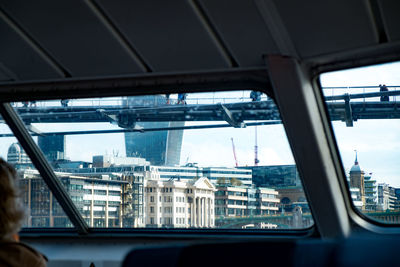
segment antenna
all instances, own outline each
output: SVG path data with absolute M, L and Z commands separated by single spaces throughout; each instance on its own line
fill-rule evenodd
M 258 152 L 257 137 L 257 126 L 255 126 L 255 145 L 254 149 L 255 155 L 254 162 L 254 166 L 258 166 L 259 161 L 258 156 Z

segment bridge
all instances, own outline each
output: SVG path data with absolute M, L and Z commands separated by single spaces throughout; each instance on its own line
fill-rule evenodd
M 149 131 L 172 130 L 229 127 L 242 128 L 248 126 L 275 124 L 281 123 L 279 112 L 273 101 L 265 98 L 260 101 L 248 102 L 248 98 L 243 98 L 237 103 L 227 103 L 230 99 L 212 99 L 220 102 L 209 104 L 210 98 L 205 105 L 198 99 L 191 99 L 188 105 L 159 103 L 155 105 L 130 106 L 123 102 L 122 98 L 116 98 L 106 103 L 93 100 L 92 105 L 82 105 L 71 101 L 70 106 L 58 106 L 53 101 L 53 105 L 15 106 L 16 110 L 27 126 L 33 123 L 75 123 L 108 122 L 118 125 L 122 129 L 114 130 L 106 130 L 45 133 L 51 135 L 58 135 L 104 133 L 127 132 L 138 131 L 142 132 Z M 373 92 L 327 96 L 325 98 L 329 114 L 332 121 L 344 121 L 348 127 L 353 126 L 353 122 L 362 119 L 400 119 L 399 104 L 396 100 L 396 96 L 400 95 L 400 91 L 389 91 L 387 92 Z M 158 121 L 194 121 L 223 122 L 223 124 L 216 124 L 192 126 L 153 128 L 145 129 L 136 125 L 141 122 L 155 122 Z M 382 96 L 390 96 L 393 100 L 383 102 L 378 99 Z M 39 134 L 33 130 L 34 135 Z M 6 133 L 0 136 L 8 136 Z
M 282 214 L 271 215 L 255 216 L 231 217 L 222 217 L 215 216 L 215 223 L 217 227 L 222 228 L 239 229 L 247 225 L 252 224 L 261 224 L 259 223 L 272 224 L 277 225 L 281 229 L 288 229 L 293 228 L 294 221 L 292 213 L 286 213 Z M 301 219 L 302 221 L 300 225 L 301 228 L 306 228 L 310 227 L 314 223 L 312 217 L 310 213 L 303 213 Z
M 246 225 L 253 224 L 265 223 L 274 224 L 278 226 L 278 228 L 288 229 L 293 227 L 293 213 L 285 213 L 283 214 L 256 216 L 230 217 L 220 217 L 216 216 L 215 222 L 218 227 L 225 228 L 230 228 L 234 229 L 241 228 Z M 394 224 L 400 224 L 400 210 L 387 211 L 362 211 L 363 214 L 372 219 L 383 223 Z M 313 222 L 312 219 L 312 215 L 309 213 L 302 213 L 302 221 L 303 225 L 302 228 L 306 228 L 311 226 Z

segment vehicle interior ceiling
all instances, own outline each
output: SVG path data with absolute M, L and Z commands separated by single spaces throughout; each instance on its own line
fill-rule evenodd
M 272 0 L 236 1 L 191 0 L 185 1 L 112 1 L 96 0 L 74 1 L 4 1 L 0 0 L 0 30 L 2 38 L 0 53 L 0 113 L 43 177 L 50 177 L 52 170 L 23 126 L 9 102 L 94 97 L 105 97 L 171 93 L 255 89 L 267 94 L 276 101 L 315 222 L 314 226 L 305 230 L 223 231 L 200 230 L 96 229 L 84 227 L 67 229 L 22 229 L 21 240 L 43 251 L 50 259 L 91 260 L 95 257 L 121 262 L 124 256 L 131 248 L 151 245 L 216 243 L 223 241 L 267 241 L 279 243 L 283 240 L 342 240 L 359 233 L 377 236 L 381 234 L 399 235 L 399 227 L 387 227 L 364 218 L 354 209 L 347 191 L 346 178 L 319 83 L 319 75 L 325 72 L 394 61 L 400 59 L 400 6 L 397 1 L 376 0 L 366 1 L 277 1 Z M 58 191 L 57 186 L 48 184 L 53 193 Z

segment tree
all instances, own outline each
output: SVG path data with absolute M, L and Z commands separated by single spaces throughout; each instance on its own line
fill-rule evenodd
M 239 179 L 235 178 L 231 178 L 230 181 L 231 185 L 236 186 L 241 186 L 242 184 L 242 183 Z
M 227 182 L 226 178 L 222 177 L 221 177 L 217 179 L 217 185 L 222 186 L 227 184 Z

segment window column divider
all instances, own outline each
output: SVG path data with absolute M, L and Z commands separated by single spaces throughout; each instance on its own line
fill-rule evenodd
M 0 112 L 4 120 L 8 125 L 23 148 L 49 188 L 61 206 L 68 217 L 74 225 L 79 234 L 87 234 L 89 230 L 87 225 L 77 208 L 73 202 L 59 179 L 58 179 L 49 163 L 40 149 L 36 144 L 32 137 L 27 130 L 23 122 L 13 108 L 9 103 L 0 103 Z

